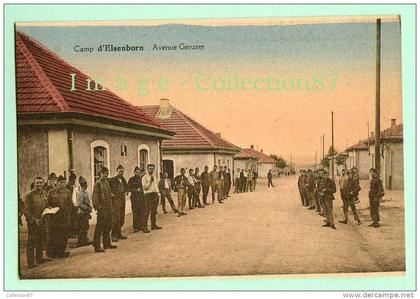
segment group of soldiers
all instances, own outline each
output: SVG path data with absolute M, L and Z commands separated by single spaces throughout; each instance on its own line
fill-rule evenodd
M 325 223 L 321 226 L 336 229 L 334 221 L 333 200 L 335 199 L 334 195 L 337 191 L 335 182 L 329 177 L 328 172 L 323 169 L 316 170 L 309 169 L 305 170 L 301 170 L 298 180 L 298 187 L 302 206 L 308 207 L 309 210 L 313 210 L 325 218 Z M 340 223 L 347 224 L 349 220 L 348 215 L 349 208 L 351 208 L 354 219 L 358 225 L 362 224 L 359 214 L 356 207 L 356 203 L 360 202 L 359 197 L 359 193 L 361 189 L 359 180 L 358 169 L 354 167 L 351 170 L 343 169 L 339 180 L 340 195 L 343 203 L 343 209 L 344 219 L 339 221 Z M 372 168 L 369 173 L 371 177 L 369 194 L 370 208 L 370 213 L 372 220 L 370 226 L 376 228 L 380 226 L 379 206 L 381 199 L 384 195 L 384 191 L 382 182 L 377 173 L 376 169 Z
M 70 252 L 66 251 L 68 239 L 73 236 L 77 236 L 77 246 L 93 245 L 94 251 L 98 253 L 117 248 L 114 243 L 128 238 L 121 233 L 125 218 L 125 208 L 126 196 L 130 195 L 134 233 L 140 232 L 149 233 L 153 230 L 162 229 L 157 224 L 156 216 L 160 198 L 163 213 L 167 214 L 166 207 L 166 199 L 170 205 L 174 213 L 179 217 L 186 215 L 185 210 L 188 196 L 188 209 L 203 208 L 208 205 L 208 195 L 211 189 L 211 199 L 213 204 L 216 200 L 222 204 L 229 196 L 232 181 L 231 172 L 227 167 L 215 166 L 210 173 L 207 165 L 201 173 L 199 168 L 189 169 L 186 175 L 186 169 L 182 168 L 179 175 L 172 180 L 168 177 L 168 173 L 161 173 L 159 180 L 155 177 L 155 165 L 149 164 L 146 169 L 134 168 L 134 174 L 127 182 L 124 176 L 124 167 L 119 165 L 116 170 L 116 175 L 109 179 L 109 171 L 105 166 L 100 170 L 99 177 L 93 187 L 92 195 L 87 191 L 88 187 L 87 180 L 80 175 L 77 187 L 75 173 L 71 172 L 67 182 L 65 177 L 61 175 L 57 177 L 54 173 L 50 174 L 45 182 L 42 177 L 36 177 L 31 186 L 31 190 L 25 197 L 23 202 L 19 196 L 19 221 L 22 226 L 21 216 L 25 215 L 28 227 L 27 262 L 29 269 L 55 258 L 64 258 L 69 256 Z M 88 239 L 89 219 L 94 208 L 97 213 L 97 219 L 94 234 L 93 242 Z M 177 193 L 178 203 L 176 208 L 171 195 L 172 190 Z M 43 253 L 44 247 L 48 258 L 44 258 Z
M 258 173 L 254 170 L 250 169 L 246 170 L 238 168 L 235 174 L 235 193 L 250 192 L 252 192 L 256 187 L 256 182 L 258 177 Z

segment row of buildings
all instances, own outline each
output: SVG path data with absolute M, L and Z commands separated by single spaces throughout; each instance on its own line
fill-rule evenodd
M 29 190 L 33 178 L 37 176 L 47 177 L 50 172 L 67 176 L 70 170 L 88 179 L 89 187 L 93 186 L 102 166 L 109 167 L 112 176 L 118 164 L 124 166 L 128 176 L 136 165 L 144 168 L 149 162 L 157 165 L 159 172 L 166 171 L 172 178 L 183 168 L 226 166 L 233 171 L 238 168 L 256 170 L 262 178 L 268 173 L 269 169 L 275 169 L 275 160 L 253 147 L 242 149 L 222 138 L 221 134 L 213 132 L 171 105 L 167 99 L 162 99 L 159 105 L 136 107 L 113 93 L 98 86 L 97 90 L 79 89 L 75 91 L 70 90 L 72 74 L 76 74 L 77 86 L 85 86 L 90 77 L 68 63 L 34 39 L 21 32 L 16 32 L 16 90 L 18 169 L 19 192 L 25 195 Z
M 380 140 L 381 166 L 381 177 L 387 189 L 404 189 L 403 142 L 403 123 L 397 124 L 396 119 L 391 119 L 390 127 L 381 132 Z M 369 169 L 375 167 L 375 137 L 373 132 L 371 132 L 371 136 L 365 140 L 360 140 L 355 144 L 345 150 L 347 155 L 346 164 L 346 168 L 357 167 L 359 170 L 360 178 L 365 179 L 369 177 Z

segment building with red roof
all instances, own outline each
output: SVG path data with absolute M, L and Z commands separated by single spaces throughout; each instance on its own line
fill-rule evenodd
M 369 149 L 367 145 L 364 140 L 359 140 L 359 142 L 349 147 L 345 151 L 348 155 L 346 162 L 346 168 L 349 169 L 356 167 L 359 171 L 359 178 L 363 179 L 367 179 L 369 176 L 369 171 L 371 167 L 371 158 L 369 154 Z
M 224 139 L 222 137 L 220 133 L 215 133 L 176 108 L 169 104 L 169 99 L 161 99 L 160 105 L 153 105 L 137 107 L 149 117 L 161 123 L 164 128 L 177 134 L 173 138 L 163 140 L 161 146 L 163 163 L 163 167 L 170 177 L 176 176 L 179 172 L 181 168 L 192 168 L 199 167 L 201 171 L 207 165 L 211 170 L 214 165 L 221 166 L 226 166 L 233 171 L 233 158 L 240 150 L 240 148 Z
M 16 101 L 18 132 L 18 156 L 19 186 L 21 194 L 25 194 L 29 189 L 30 184 L 34 177 L 39 176 L 46 177 L 52 172 L 66 176 L 71 171 L 86 178 L 90 189 L 98 176 L 99 169 L 103 166 L 110 168 L 110 175 L 114 174 L 118 165 L 124 166 L 127 174 L 131 174 L 133 169 L 137 165 L 144 168 L 149 162 L 160 166 L 160 153 L 159 146 L 162 141 L 173 137 L 175 133 L 165 128 L 156 120 L 94 81 L 90 77 L 68 63 L 34 39 L 17 30 L 16 35 Z
M 272 158 L 264 153 L 262 148 L 260 151 L 255 150 L 254 145 L 251 145 L 250 148 L 246 148 L 242 150 L 257 159 L 257 168 L 258 176 L 261 177 L 266 177 L 268 173 L 271 170 L 275 175 L 276 171 L 276 161 Z
M 258 155 L 252 152 L 248 149 L 242 149 L 239 153 L 234 156 L 234 159 L 235 169 L 242 169 L 246 171 L 250 169 L 254 171 L 258 172 Z

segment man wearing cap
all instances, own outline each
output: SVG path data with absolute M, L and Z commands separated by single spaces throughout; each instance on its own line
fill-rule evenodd
M 147 169 L 147 173 L 143 176 L 142 181 L 142 185 L 145 195 L 146 209 L 143 218 L 143 232 L 146 233 L 150 232 L 148 229 L 148 219 L 150 214 L 151 228 L 152 230 L 161 229 L 156 222 L 157 209 L 159 202 L 159 197 L 158 193 L 159 193 L 158 183 L 154 176 L 155 164 L 148 164 Z
M 93 244 L 95 252 L 98 253 L 104 252 L 104 249 L 114 249 L 118 247 L 111 244 L 110 232 L 112 227 L 112 207 L 113 195 L 110 188 L 108 180 L 109 171 L 106 167 L 102 167 L 100 174 L 99 180 L 95 184 L 93 191 L 92 202 L 94 208 L 97 212 L 97 222 L 95 227 Z M 102 238 L 103 248 L 101 246 L 101 240 Z
M 302 206 L 305 206 L 305 202 L 303 190 L 304 188 L 304 177 L 303 170 L 300 170 L 300 175 L 298 179 L 298 183 L 297 183 L 300 196 L 301 200 Z
M 240 170 L 238 167 L 235 173 L 235 182 L 234 180 L 235 186 L 235 193 L 239 193 L 241 191 L 240 188 Z
M 48 176 L 47 181 L 43 186 L 43 190 L 48 194 L 48 192 L 56 187 L 57 176 L 56 175 L 54 172 L 50 172 L 52 173 Z
M 267 175 L 268 182 L 268 186 L 269 188 L 272 187 L 274 188 L 276 186 L 274 186 L 272 181 L 273 177 L 273 175 L 271 169 L 270 169 Z
M 43 258 L 43 249 L 45 241 L 45 224 L 42 217 L 43 210 L 48 207 L 47 197 L 47 193 L 42 189 L 44 182 L 43 178 L 38 177 L 34 179 L 34 189 L 30 193 L 26 195 L 24 203 L 25 203 L 23 213 L 26 218 L 28 229 L 28 235 L 26 252 L 28 268 L 33 268 L 36 266 L 34 256 L 34 251 L 36 251 L 36 263 L 41 264 L 48 260 Z
M 319 187 L 321 191 L 320 194 L 322 202 L 324 206 L 324 210 L 326 221 L 326 223 L 321 226 L 326 227 L 331 227 L 332 229 L 336 229 L 334 222 L 333 202 L 334 198 L 334 194 L 336 191 L 336 186 L 335 182 L 330 179 L 327 172 L 323 170 L 322 174 L 324 175 L 320 181 L 320 187 Z
M 168 174 L 166 172 L 160 174 L 160 178 L 161 178 L 158 184 L 158 187 L 160 192 L 162 209 L 165 215 L 167 213 L 166 208 L 166 199 L 167 199 L 174 213 L 179 213 L 178 209 L 176 208 L 172 198 L 171 196 L 172 184 L 171 180 L 168 178 Z
M 91 219 L 92 206 L 91 205 L 90 195 L 87 189 L 87 182 L 81 175 L 79 178 L 80 190 L 77 195 L 78 211 L 77 210 L 78 220 L 78 235 L 77 246 L 83 246 L 92 245 L 92 242 L 89 240 L 87 235 L 89 227 L 89 219 Z
M 185 175 L 185 169 L 181 167 L 180 174 L 174 178 L 174 190 L 177 192 L 178 196 L 178 217 L 180 217 L 187 214 L 186 213 L 182 211 L 184 210 L 186 202 L 187 191 L 186 190 L 188 184 L 188 180 L 186 176 Z
M 201 205 L 201 204 L 200 200 L 201 186 L 201 179 L 199 169 L 199 167 L 196 167 L 194 174 L 195 184 L 195 189 L 196 193 L 193 205 L 195 207 L 203 208 L 205 206 Z
M 308 174 L 306 182 L 306 188 L 308 196 L 309 204 L 309 210 L 313 210 L 316 209 L 315 198 L 314 191 L 315 193 L 315 179 L 313 175 L 313 172 L 310 168 L 308 171 Z
M 379 225 L 380 219 L 379 210 L 381 198 L 384 196 L 384 191 L 382 182 L 377 173 L 377 170 L 371 167 L 370 172 L 371 179 L 370 182 L 369 198 L 370 206 L 370 213 L 373 223 L 368 226 L 370 226 L 376 228 L 380 227 L 380 223 Z
M 208 171 L 208 167 L 207 164 L 204 168 L 204 170 L 201 174 L 200 178 L 201 180 L 201 184 L 203 192 L 203 196 L 202 197 L 204 206 L 208 205 L 207 200 L 208 195 L 211 183 L 210 175 Z
M 66 179 L 60 175 L 57 180 L 57 187 L 49 191 L 47 201 L 48 199 L 48 206 L 52 208 L 58 207 L 59 209 L 56 213 L 49 216 L 49 239 L 47 252 L 49 257 L 68 257 L 70 253 L 65 251 L 66 248 L 68 235 L 71 224 L 71 215 L 73 204 L 70 191 L 65 188 L 66 184 Z
M 124 169 L 122 165 L 117 166 L 117 175 L 109 180 L 109 184 L 111 189 L 111 192 L 114 196 L 112 205 L 113 209 L 112 226 L 112 242 L 116 242 L 120 239 L 126 239 L 126 236 L 122 235 L 121 230 L 124 223 L 125 217 L 125 197 L 128 191 L 128 185 L 124 177 Z
M 215 198 L 215 194 L 217 191 L 217 186 L 219 177 L 219 173 L 217 171 L 217 167 L 215 164 L 214 167 L 212 171 L 210 173 L 211 186 L 212 196 L 212 204 L 214 204 Z
M 130 198 L 132 211 L 133 221 L 133 229 L 135 233 L 143 229 L 141 225 L 141 203 L 144 199 L 144 196 L 142 187 L 141 176 L 141 170 L 137 165 L 134 169 L 134 176 L 130 177 L 128 183 L 128 190 L 130 193 Z
M 343 202 L 343 206 L 344 220 L 340 220 L 339 222 L 345 224 L 349 223 L 348 222 L 348 208 L 350 207 L 353 213 L 354 218 L 360 226 L 361 222 L 355 205 L 355 199 L 357 195 L 361 188 L 360 187 L 353 178 L 353 177 L 352 173 L 349 173 L 341 191 L 341 195 Z
M 231 181 L 231 174 L 230 169 L 228 169 L 225 165 L 224 169 L 225 177 L 225 198 L 230 197 L 229 194 L 232 182 Z

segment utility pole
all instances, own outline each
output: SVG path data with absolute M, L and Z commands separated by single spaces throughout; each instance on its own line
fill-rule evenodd
M 381 176 L 380 153 L 380 83 L 381 61 L 381 19 L 377 19 L 376 24 L 376 89 L 375 122 L 375 168 L 377 171 L 379 177 Z
M 334 163 L 334 116 L 333 111 L 331 111 L 331 115 L 332 137 L 332 155 L 331 159 L 332 171 L 332 180 L 335 181 Z

